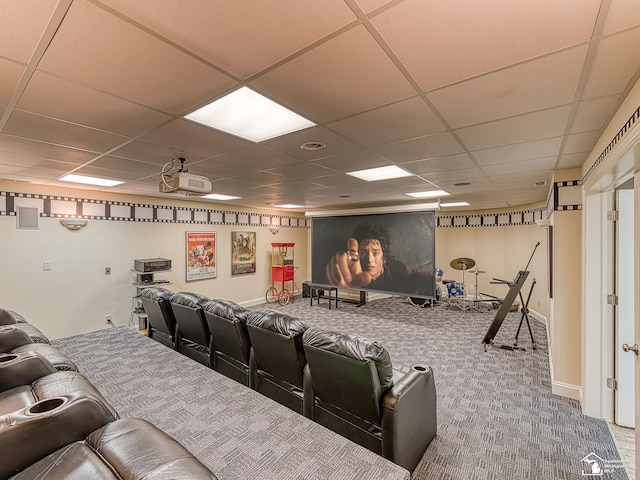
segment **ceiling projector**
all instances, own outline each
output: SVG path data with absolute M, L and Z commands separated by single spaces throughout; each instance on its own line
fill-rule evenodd
M 211 192 L 212 188 L 211 182 L 207 177 L 191 174 L 190 175 L 185 167 L 185 159 L 181 157 L 172 160 L 164 165 L 161 174 L 161 180 L 159 184 L 159 193 L 176 193 L 207 194 Z M 173 171 L 176 160 L 181 163 L 177 171 Z
M 187 172 L 177 172 L 175 173 L 163 175 L 159 185 L 159 191 L 162 193 L 171 193 L 179 191 L 203 194 L 211 193 L 212 187 L 211 181 L 207 177 L 191 174 Z

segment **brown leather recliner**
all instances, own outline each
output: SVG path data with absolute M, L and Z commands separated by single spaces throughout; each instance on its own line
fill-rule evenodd
M 70 358 L 55 347 L 47 343 L 43 343 L 33 342 L 33 337 L 20 326 L 29 324 L 15 324 L 17 325 L 0 326 L 0 356 L 13 354 L 17 355 L 24 354 L 31 352 L 36 353 L 46 358 L 57 370 L 72 371 L 78 371 L 76 364 Z
M 357 336 L 312 327 L 303 334 L 303 342 L 310 373 L 310 384 L 305 393 L 304 414 L 309 418 L 403 467 L 412 472 L 418 464 L 437 431 L 436 404 L 436 393 L 433 372 L 428 366 L 414 365 L 405 373 L 394 371 L 388 352 L 380 344 Z
M 140 292 L 140 300 L 147 316 L 148 323 L 147 336 L 171 348 L 176 349 L 175 334 L 176 322 L 170 301 L 173 294 L 170 290 L 160 287 L 147 287 Z
M 204 315 L 203 305 L 210 300 L 207 296 L 186 292 L 179 292 L 172 295 L 170 302 L 176 322 L 176 350 L 206 366 L 210 366 L 210 354 L 209 350 L 210 334 Z
M 211 368 L 245 385 L 249 385 L 250 343 L 246 323 L 246 317 L 251 311 L 231 301 L 223 300 L 211 300 L 203 305 L 205 319 L 211 335 L 209 348 L 211 357 Z
M 137 418 L 128 418 L 111 422 L 84 436 L 56 450 L 26 468 L 11 479 L 18 480 L 28 480 L 36 478 L 50 478 L 72 480 L 119 480 L 124 478 L 152 480 L 188 479 L 193 480 L 216 480 L 215 475 L 178 442 L 145 420 Z
M 22 315 L 14 311 L 0 308 L 0 326 L 8 326 L 10 325 L 27 333 L 31 339 L 31 343 L 43 343 L 50 344 L 50 340 L 36 327 L 28 323 Z
M 0 449 L 3 458 L 0 464 L 0 478 L 5 478 L 18 472 L 67 444 L 86 437 L 92 431 L 119 417 L 115 411 L 89 381 L 77 372 L 59 371 L 39 378 L 29 385 L 18 386 L 0 393 Z
M 304 412 L 302 410 L 306 361 L 302 343 L 302 335 L 307 328 L 302 320 L 276 311 L 252 311 L 246 317 L 246 323 L 251 343 L 250 362 L 250 375 L 249 386 L 253 389 L 299 413 Z

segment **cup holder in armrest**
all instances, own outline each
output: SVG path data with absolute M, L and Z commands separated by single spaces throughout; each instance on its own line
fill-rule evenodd
M 67 399 L 63 397 L 54 397 L 46 399 L 37 402 L 26 409 L 26 413 L 29 415 L 36 415 L 48 412 L 53 410 L 67 403 Z
M 412 368 L 417 371 L 422 372 L 424 372 L 429 370 L 429 367 L 421 365 L 413 365 Z
M 12 361 L 18 358 L 18 355 L 16 354 L 2 354 L 4 355 L 0 355 L 0 363 L 3 363 Z

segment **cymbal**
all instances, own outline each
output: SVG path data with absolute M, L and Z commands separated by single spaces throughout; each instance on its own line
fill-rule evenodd
M 476 274 L 483 274 L 487 272 L 483 270 L 479 270 L 477 269 L 475 270 L 470 270 L 469 273 Z
M 476 263 L 473 259 L 469 258 L 461 257 L 453 260 L 450 263 L 451 268 L 458 270 L 466 270 L 474 267 Z

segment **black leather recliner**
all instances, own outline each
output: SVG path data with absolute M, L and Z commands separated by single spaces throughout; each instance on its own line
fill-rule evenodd
M 160 287 L 147 287 L 140 292 L 140 300 L 147 316 L 148 323 L 147 336 L 171 348 L 176 349 L 175 334 L 176 322 L 170 301 L 173 294 L 170 290 Z
M 37 342 L 33 342 L 33 338 L 25 329 L 20 327 L 28 324 L 20 324 L 0 326 L 0 361 L 8 361 L 7 355 L 20 355 L 32 352 L 42 356 L 48 360 L 57 370 L 72 371 L 78 371 L 76 364 L 70 358 L 55 347 L 47 343 Z
M 211 336 L 210 344 L 211 368 L 245 385 L 249 385 L 250 343 L 246 323 L 246 317 L 251 311 L 231 301 L 223 300 L 211 300 L 203 305 L 205 318 Z
M 306 361 L 302 344 L 302 335 L 307 328 L 302 320 L 276 311 L 251 311 L 246 317 L 247 327 L 251 343 L 250 364 L 250 374 L 249 387 L 301 414 L 302 411 Z
M 118 480 L 125 479 L 166 480 L 182 479 L 197 480 L 216 480 L 214 474 L 179 443 L 171 437 L 147 421 L 139 418 L 127 418 L 111 422 L 86 435 L 76 435 L 78 438 L 56 450 L 26 468 L 12 478 L 14 480 L 29 480 L 37 478 L 50 478 L 72 480 Z M 54 443 L 53 439 L 49 438 L 47 443 Z
M 414 470 L 437 431 L 435 383 L 432 368 L 419 365 L 413 365 L 407 373 L 394 372 L 389 354 L 379 343 L 359 337 L 313 327 L 304 333 L 303 342 L 310 373 L 310 384 L 305 392 L 304 415 L 315 421 L 386 458 L 410 471 Z
M 172 295 L 170 302 L 176 322 L 176 350 L 206 366 L 210 366 L 210 354 L 209 350 L 210 334 L 208 327 L 205 320 L 203 305 L 210 300 L 207 296 L 185 292 L 179 292 Z

